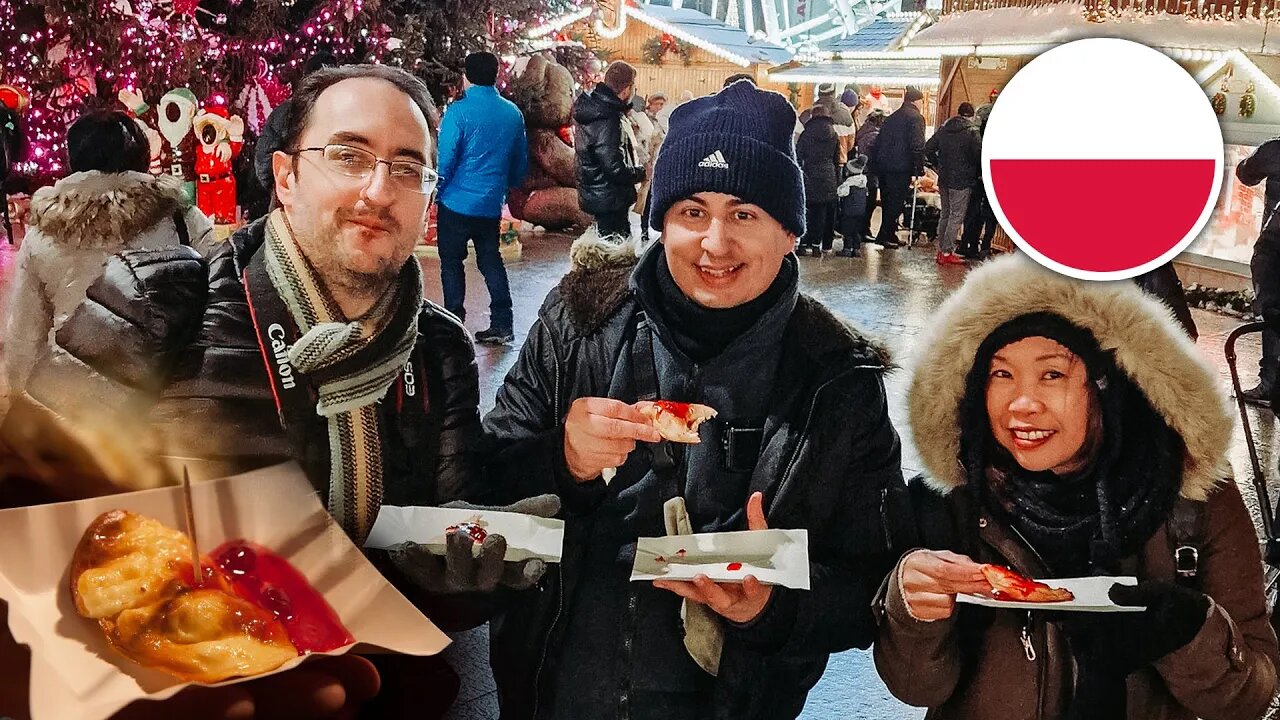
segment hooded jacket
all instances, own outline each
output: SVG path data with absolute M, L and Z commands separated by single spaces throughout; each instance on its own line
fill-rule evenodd
M 832 652 L 866 646 L 875 632 L 868 601 L 886 569 L 886 535 L 881 523 L 884 489 L 900 480 L 900 447 L 888 416 L 882 376 L 888 366 L 888 353 L 802 294 L 781 321 L 781 349 L 769 392 L 758 398 L 765 409 L 758 463 L 742 480 L 741 503 L 753 491 L 762 491 L 769 527 L 808 529 L 812 590 L 804 592 L 777 591 L 762 615 L 743 627 L 727 623 L 718 677 L 707 677 L 705 717 L 741 720 L 778 720 L 797 717 Z M 589 395 L 635 401 L 633 367 L 639 308 L 630 259 L 597 244 L 587 248 L 576 243 L 570 254 L 577 267 L 549 294 L 518 358 L 484 421 L 490 481 L 510 499 L 554 491 L 562 496 L 567 517 L 563 559 L 546 574 L 541 591 L 527 591 L 492 628 L 492 662 L 505 718 L 565 717 L 552 703 L 555 686 L 599 688 L 602 677 L 615 683 L 611 717 L 629 718 L 630 683 L 647 688 L 686 658 L 682 649 L 660 668 L 654 663 L 590 669 L 591 677 L 572 674 L 559 660 L 577 649 L 563 644 L 570 623 L 590 621 L 594 606 L 584 601 L 601 533 L 615 527 L 606 511 L 628 487 L 627 473 L 649 473 L 646 449 L 639 448 L 609 487 L 600 479 L 579 485 L 568 475 L 563 456 L 563 422 L 572 401 Z M 640 647 L 658 631 L 623 621 L 604 637 L 623 648 Z M 665 374 L 663 356 L 655 346 L 654 359 L 659 388 L 682 379 Z M 739 343 L 723 352 L 740 356 L 757 350 Z M 699 367 L 685 377 L 701 394 Z M 717 357 L 703 366 L 710 372 L 724 359 Z M 700 497 L 689 495 L 695 517 Z M 730 523 L 744 529 L 740 513 Z M 664 622 L 676 623 L 674 610 Z
M 973 120 L 958 115 L 950 119 L 930 138 L 925 147 L 925 162 L 938 170 L 940 187 L 951 189 L 964 189 L 977 187 L 981 174 L 981 138 L 978 127 Z
M 837 187 L 839 183 L 838 170 L 840 163 L 839 143 L 830 117 L 811 118 L 796 143 L 797 159 L 804 174 L 805 196 L 807 205 L 818 205 L 835 202 L 837 198 Z
M 579 205 L 583 211 L 593 215 L 623 211 L 635 203 L 637 197 L 636 184 L 644 180 L 645 170 L 635 162 L 636 155 L 623 132 L 622 124 L 628 107 L 607 85 L 600 83 L 590 92 L 582 94 L 576 102 L 573 111 L 575 127 L 574 145 L 577 162 Z
M 136 172 L 106 173 L 91 171 L 72 174 L 49 187 L 39 189 L 31 199 L 30 226 L 18 256 L 3 343 L 10 392 L 17 394 L 24 386 L 33 367 L 51 343 L 52 334 L 84 298 L 86 289 L 102 272 L 104 262 L 114 253 L 137 249 L 158 249 L 177 245 L 181 242 L 175 223 L 182 220 L 190 243 L 198 250 L 207 251 L 212 243 L 212 224 L 196 207 L 188 207 L 179 182 L 166 175 L 158 177 Z
M 1263 595 L 1262 565 L 1253 524 L 1229 472 L 1226 454 L 1234 426 L 1213 371 L 1203 362 L 1168 310 L 1128 281 L 1088 283 L 1067 279 L 1017 256 L 985 264 L 940 308 L 933 326 L 920 339 L 908 400 L 913 436 L 930 475 L 915 490 L 917 517 L 950 518 L 952 522 L 920 523 L 925 546 L 968 552 L 976 561 L 1007 565 L 1028 576 L 1044 576 L 1045 566 L 1019 533 L 986 509 L 972 507 L 971 493 L 958 491 L 967 476 L 958 461 L 961 434 L 956 422 L 973 358 L 984 339 L 1010 319 L 1029 313 L 1053 312 L 1091 333 L 1186 445 L 1179 495 L 1187 500 L 1203 502 L 1197 582 L 1199 590 L 1212 598 L 1209 617 L 1192 642 L 1128 677 L 1128 717 L 1137 720 L 1244 720 L 1263 716 L 1276 688 L 1277 646 Z M 897 571 L 889 576 L 876 603 L 881 623 L 875 650 L 876 666 L 892 693 L 909 704 L 929 707 L 929 720 L 1054 720 L 1062 717 L 1074 689 L 1074 662 L 1066 636 L 1057 626 L 1032 613 L 959 605 L 950 619 L 920 622 L 907 612 Z M 1122 573 L 1153 580 L 1174 580 L 1175 570 L 1167 521 L 1136 554 L 1120 562 Z M 1033 652 L 1023 648 L 1022 633 L 1028 633 Z M 1126 452 L 1142 452 L 1140 443 L 1130 443 Z M 953 533 L 939 532 L 941 525 L 952 525 Z

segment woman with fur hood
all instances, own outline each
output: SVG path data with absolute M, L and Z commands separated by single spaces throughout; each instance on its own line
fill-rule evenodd
M 1091 283 L 1064 278 L 1017 256 L 982 266 L 939 310 L 911 377 L 909 404 L 912 433 L 930 476 L 913 479 L 908 489 L 916 514 L 917 550 L 903 555 L 875 601 L 880 624 L 874 655 L 878 670 L 893 694 L 909 704 L 928 707 L 930 720 L 1124 720 L 1245 720 L 1264 716 L 1276 689 L 1277 641 L 1267 617 L 1258 540 L 1225 458 L 1233 430 L 1223 391 L 1167 309 L 1129 282 Z M 957 593 L 991 594 L 980 563 L 1005 566 L 1027 577 L 1137 576 L 1137 586 L 1111 585 L 1108 595 L 1114 604 L 1146 608 L 1136 612 L 1088 613 L 987 607 L 956 602 Z
M 149 160 L 148 141 L 135 121 L 120 111 L 98 111 L 81 116 L 68 130 L 69 165 L 73 173 L 51 187 L 39 189 L 32 197 L 29 228 L 18 255 L 4 341 L 4 353 L 11 396 L 16 397 L 56 331 L 85 296 L 86 289 L 100 274 L 105 259 L 118 252 L 134 249 L 156 249 L 183 243 L 202 249 L 211 243 L 212 224 L 197 208 L 189 207 L 177 178 L 147 175 Z

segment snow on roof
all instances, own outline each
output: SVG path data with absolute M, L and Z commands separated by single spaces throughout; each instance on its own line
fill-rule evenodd
M 1034 8 L 1006 8 L 962 12 L 945 15 L 934 25 L 920 32 L 911 43 L 913 47 L 937 47 L 957 50 L 945 54 L 968 54 L 977 46 L 1022 46 L 1029 55 L 1049 46 L 1089 37 L 1113 37 L 1133 40 L 1153 47 L 1224 52 L 1233 49 L 1280 52 L 1280 32 L 1272 32 L 1267 39 L 1265 23 L 1256 18 L 1224 19 L 1200 19 L 1165 13 L 1146 14 L 1132 10 L 1114 12 L 1103 22 L 1091 22 L 1085 18 L 1084 6 L 1078 3 L 1058 3 Z M 1186 59 L 1210 59 L 1206 57 Z
M 792 52 L 781 46 L 767 40 L 753 38 L 740 28 L 732 26 L 696 10 L 656 5 L 637 7 L 623 4 L 626 14 L 659 30 L 668 33 L 729 61 L 743 66 L 753 63 L 782 64 L 792 59 Z
M 940 83 L 940 60 L 936 58 L 899 58 L 882 57 L 858 59 L 825 61 L 767 73 L 771 81 L 813 84 L 832 82 L 857 83 L 861 85 L 880 85 L 886 87 L 900 87 L 911 85 L 924 88 L 937 87 Z
M 862 51 L 885 51 L 894 49 L 898 41 L 914 23 L 916 14 L 895 13 L 890 16 L 882 16 L 853 34 L 846 37 L 837 37 L 819 44 L 819 50 L 829 52 Z

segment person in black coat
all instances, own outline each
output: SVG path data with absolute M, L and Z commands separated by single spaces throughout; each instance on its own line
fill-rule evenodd
M 998 222 L 986 193 L 979 168 L 979 176 L 973 192 L 970 195 L 964 221 L 964 225 L 957 254 L 966 259 L 985 259 L 990 255 L 992 239 L 998 226 Z M 979 131 L 979 159 L 981 156 L 981 142 L 992 107 L 990 103 L 977 108 L 975 115 Z
M 797 254 L 817 256 L 832 249 L 836 221 L 839 156 L 839 142 L 834 127 L 834 121 L 825 105 L 814 105 L 810 118 L 796 142 L 797 159 L 804 175 L 804 183 L 806 202 L 806 232 L 801 239 Z
M 622 61 L 615 61 L 607 67 L 603 81 L 577 99 L 572 114 L 575 125 L 574 143 L 577 165 L 579 206 L 583 211 L 595 217 L 600 236 L 617 235 L 630 238 L 629 209 L 637 200 L 637 184 L 644 180 L 645 168 L 638 163 L 630 134 L 622 128 L 633 92 L 636 72 L 632 66 Z
M 901 247 L 903 243 L 897 239 L 898 222 L 911 198 L 911 185 L 914 178 L 924 174 L 925 120 L 922 113 L 924 98 L 922 91 L 909 86 L 905 91 L 903 105 L 886 119 L 877 139 L 871 161 L 872 170 L 877 174 L 882 195 L 882 212 L 881 223 L 875 242 L 887 248 Z
M 868 162 L 872 155 L 886 116 L 882 110 L 877 109 L 870 112 L 862 125 L 858 128 L 855 138 L 856 153 L 867 158 Z M 865 173 L 867 182 L 866 189 L 866 208 L 855 240 L 861 242 L 874 242 L 870 229 L 871 218 L 878 203 L 879 185 L 877 174 L 867 167 Z
M 974 108 L 969 102 L 962 102 L 958 108 L 958 114 L 947 121 L 926 143 L 925 154 L 926 162 L 938 170 L 941 201 L 937 263 L 942 264 L 963 264 L 964 260 L 954 253 L 960 237 L 961 227 L 971 194 L 981 178 L 979 130 L 974 122 Z
M 1246 185 L 1254 186 L 1265 181 L 1265 205 L 1262 220 L 1262 230 L 1255 244 L 1250 264 L 1252 281 L 1255 296 L 1254 307 L 1255 313 L 1263 317 L 1280 317 L 1280 229 L 1275 221 L 1276 208 L 1280 205 L 1280 138 L 1273 138 L 1262 144 L 1251 156 L 1240 162 L 1236 169 L 1237 178 Z M 1250 403 L 1265 406 L 1270 405 L 1270 397 L 1275 386 L 1280 365 L 1280 333 L 1270 327 L 1263 331 L 1262 354 L 1259 365 L 1259 382 L 1255 387 L 1242 391 L 1243 398 Z

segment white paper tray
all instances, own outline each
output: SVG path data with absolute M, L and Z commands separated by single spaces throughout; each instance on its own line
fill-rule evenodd
M 1039 580 L 1052 587 L 1068 589 L 1076 597 L 1071 601 L 1049 603 L 1037 602 L 1003 601 L 987 596 L 968 594 L 958 594 L 956 598 L 958 602 L 1001 608 L 1020 608 L 1040 610 L 1092 612 L 1142 612 L 1144 607 L 1121 606 L 1114 603 L 1108 598 L 1108 592 L 1113 584 L 1134 585 L 1138 582 L 1135 577 L 1118 577 L 1097 576 L 1093 577 Z
M 810 580 L 806 530 L 789 530 L 772 529 L 764 530 L 670 536 L 638 539 L 631 581 L 649 581 L 658 579 L 691 580 L 699 573 L 717 582 L 741 582 L 750 574 L 762 583 L 806 590 L 810 589 Z M 741 568 L 729 570 L 730 563 L 739 563 Z
M 534 557 L 558 564 L 562 556 L 564 521 L 514 513 L 497 511 L 416 506 L 412 507 L 383 506 L 365 543 L 365 547 L 386 549 L 407 541 L 423 544 L 443 553 L 445 546 L 445 532 L 448 527 L 464 522 L 478 523 L 488 532 L 502 535 L 507 541 L 506 561 L 519 561 Z

